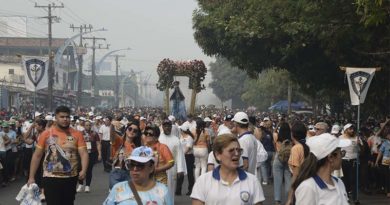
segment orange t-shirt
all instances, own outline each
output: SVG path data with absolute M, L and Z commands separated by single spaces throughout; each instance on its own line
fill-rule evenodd
M 299 144 L 295 144 L 291 149 L 290 157 L 288 162 L 289 166 L 291 166 L 300 167 L 304 160 L 304 149 L 302 144 L 298 143 Z
M 78 160 L 79 153 L 78 152 L 79 149 L 86 149 L 86 144 L 83 136 L 81 132 L 76 130 L 72 128 L 68 128 L 67 132 L 60 129 L 55 126 L 49 129 L 44 131 L 40 136 L 36 147 L 39 149 L 44 149 L 46 154 L 45 155 L 43 163 L 43 177 L 51 177 L 64 178 L 73 177 L 78 175 L 78 167 L 80 166 Z
M 172 154 L 168 146 L 164 144 L 158 142 L 151 147 L 152 148 L 154 152 L 154 156 L 156 159 L 156 167 L 159 167 L 168 163 L 174 163 L 173 155 Z M 167 175 L 165 171 L 164 172 L 160 172 L 155 174 L 155 176 L 156 180 L 166 185 L 167 185 Z

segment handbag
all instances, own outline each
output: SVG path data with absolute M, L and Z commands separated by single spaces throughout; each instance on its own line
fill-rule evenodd
M 129 181 L 128 179 L 128 183 L 133 194 L 136 201 L 138 205 L 142 205 L 142 201 L 139 195 L 137 190 L 136 190 L 135 186 L 130 179 Z

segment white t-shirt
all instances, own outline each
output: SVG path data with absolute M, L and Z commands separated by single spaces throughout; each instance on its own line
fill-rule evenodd
M 199 200 L 203 202 L 208 205 L 225 205 L 229 204 L 240 205 L 252 205 L 261 202 L 265 200 L 264 194 L 261 186 L 257 178 L 253 174 L 248 173 L 241 169 L 238 169 L 238 176 L 234 182 L 230 185 L 226 182 L 221 179 L 219 171 L 220 167 L 217 167 L 212 171 L 202 175 L 197 179 L 192 191 L 191 198 Z
M 349 205 L 348 200 L 348 196 L 344 185 L 341 179 L 332 177 L 333 182 L 335 186 L 330 185 L 325 183 L 322 179 L 317 176 L 311 177 L 302 182 L 297 188 L 295 192 L 296 204 L 303 205 L 311 205 L 315 204 L 320 205 Z
M 371 149 L 371 153 L 374 154 L 378 154 L 379 152 L 380 144 L 382 143 L 382 139 L 378 136 L 374 135 L 368 138 L 368 144 L 370 145 Z
M 196 128 L 196 121 L 188 122 L 190 121 L 185 121 L 182 125 L 182 127 L 189 127 L 190 130 L 195 130 Z
M 221 124 L 218 129 L 218 131 L 217 129 L 218 133 L 217 136 L 224 134 L 232 134 L 230 129 L 226 126 L 223 124 Z
M 106 141 L 110 141 L 110 126 L 106 126 L 105 124 L 101 126 L 99 130 L 99 134 L 101 134 L 102 135 L 102 139 L 100 140 Z
M 192 137 L 191 136 L 187 136 L 185 137 L 181 136 L 180 138 L 180 142 L 183 150 L 183 153 L 186 149 L 187 148 L 191 148 L 189 149 L 191 150 L 186 153 L 183 154 L 191 154 L 193 153 L 193 149 L 192 151 L 194 141 Z
M 341 150 L 346 151 L 345 156 L 341 159 L 349 159 L 347 160 L 353 159 L 357 159 L 358 149 L 358 141 L 357 137 L 349 138 L 343 135 L 342 135 L 338 138 L 343 139 L 347 139 L 351 140 L 352 143 L 349 146 L 341 148 Z
M 243 150 L 242 157 L 244 159 L 248 159 L 248 172 L 254 175 L 256 175 L 257 168 L 256 170 L 257 162 L 257 146 L 258 148 L 257 140 L 254 135 L 249 132 L 246 132 L 245 134 L 240 137 L 239 138 L 239 142 L 240 146 Z

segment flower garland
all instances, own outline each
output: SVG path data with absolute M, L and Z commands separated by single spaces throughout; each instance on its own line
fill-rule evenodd
M 207 71 L 205 64 L 201 60 L 183 61 L 173 61 L 169 59 L 163 59 L 159 64 L 157 68 L 157 72 L 159 76 L 159 80 L 157 84 L 157 88 L 162 91 L 168 88 L 173 88 L 174 76 L 185 76 L 189 77 L 189 89 L 195 89 L 197 93 L 198 93 L 206 87 L 201 83 L 205 78 Z

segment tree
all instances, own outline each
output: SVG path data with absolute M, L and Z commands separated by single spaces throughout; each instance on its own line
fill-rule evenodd
M 275 68 L 271 68 L 262 71 L 259 75 L 257 79 L 251 79 L 247 82 L 245 87 L 245 91 L 242 95 L 242 99 L 250 105 L 255 106 L 261 110 L 267 110 L 270 106 L 278 101 L 287 99 L 288 91 L 288 82 L 292 80 L 290 74 L 287 70 L 283 69 Z M 293 81 L 293 101 L 299 101 L 305 98 L 301 93 L 297 84 Z
M 213 1 L 199 0 L 199 9 L 194 12 L 193 19 L 194 36 L 196 41 L 207 55 L 217 55 L 227 58 L 232 65 L 244 70 L 251 76 L 273 66 L 287 69 L 305 93 L 314 98 L 318 98 L 317 93 L 333 93 L 327 99 L 331 101 L 331 98 L 340 97 L 342 93 L 332 92 L 345 86 L 343 82 L 343 74 L 337 67 L 341 65 L 364 67 L 378 66 L 389 67 L 390 61 L 385 54 L 390 44 L 390 26 L 375 26 L 362 24 L 361 15 L 355 13 L 358 7 L 349 0 L 333 0 L 323 1 L 301 0 L 297 1 L 289 0 L 223 0 Z M 385 96 L 390 96 L 389 88 L 383 96 L 383 87 L 390 79 L 385 75 L 381 75 L 376 79 L 381 87 L 375 87 L 374 93 L 381 93 L 381 101 L 385 102 Z M 390 97 L 386 97 L 388 104 L 390 104 Z
M 246 73 L 231 65 L 227 60 L 223 58 L 217 57 L 215 62 L 210 63 L 210 71 L 212 75 L 212 81 L 209 86 L 213 89 L 213 93 L 223 102 L 232 99 L 233 101 L 233 107 L 240 106 L 241 96 L 244 89 L 244 83 L 247 79 Z

